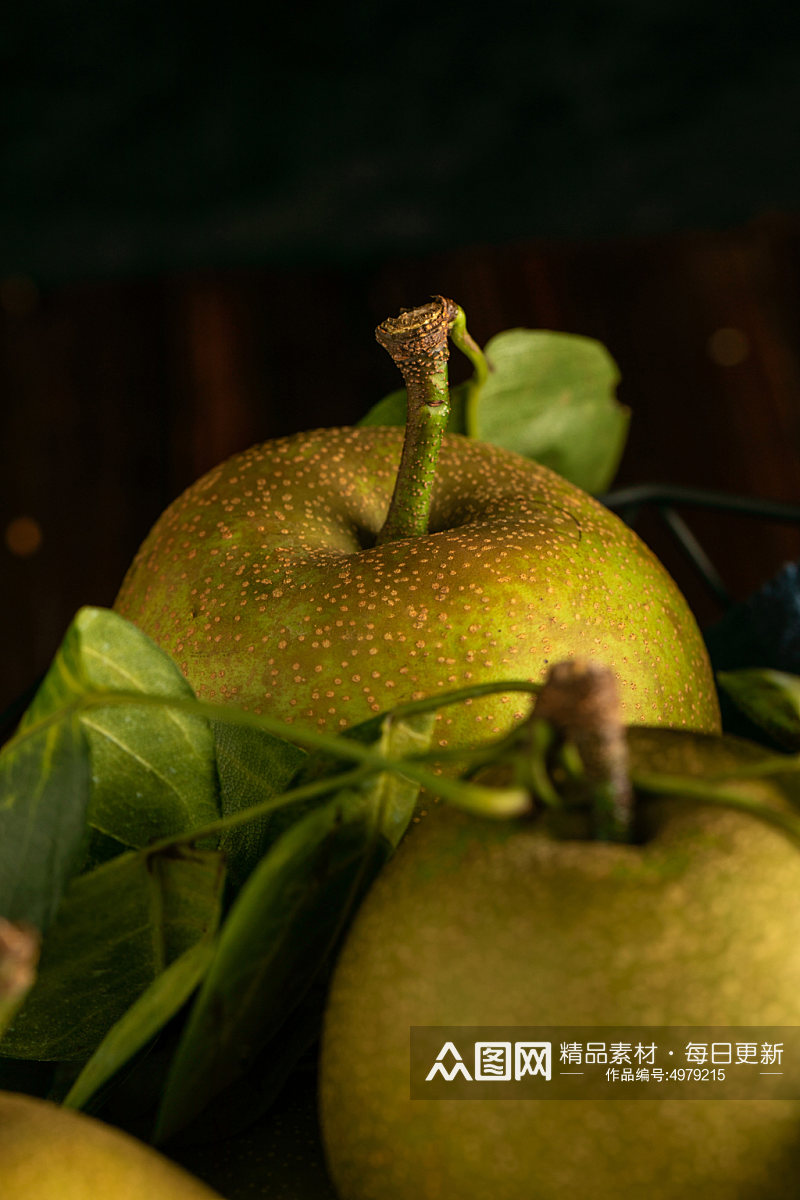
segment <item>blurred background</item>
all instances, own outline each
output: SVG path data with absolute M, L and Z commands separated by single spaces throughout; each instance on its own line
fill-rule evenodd
M 633 409 L 631 435 L 616 483 L 668 482 L 796 503 L 800 495 L 800 11 L 771 0 L 734 6 L 713 0 L 624 0 L 442 6 L 377 0 L 346 5 L 248 6 L 42 0 L 17 10 L 0 49 L 0 596 L 1 710 L 43 672 L 78 606 L 111 604 L 128 563 L 159 511 L 202 471 L 250 443 L 305 428 L 354 422 L 399 380 L 372 333 L 379 321 L 440 291 L 459 300 L 479 341 L 513 325 L 560 330 L 602 339 L 622 369 L 619 398 Z M 800 551 L 797 526 L 698 511 L 683 512 L 735 598 L 744 598 Z M 646 516 L 638 528 L 677 577 L 703 625 L 716 621 L 722 609 L 659 526 Z

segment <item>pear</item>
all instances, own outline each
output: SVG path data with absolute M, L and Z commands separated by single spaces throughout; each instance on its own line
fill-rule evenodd
M 464 314 L 452 300 L 440 296 L 379 325 L 375 335 L 404 375 L 408 396 L 406 430 L 378 427 L 316 430 L 265 443 L 228 460 L 185 491 L 155 524 L 127 574 L 114 606 L 174 658 L 200 697 L 227 702 L 312 729 L 334 734 L 399 704 L 467 686 L 515 680 L 541 681 L 550 662 L 580 655 L 612 665 L 621 681 L 627 720 L 702 730 L 719 729 L 718 703 L 704 643 L 683 597 L 649 550 L 611 513 L 554 473 L 514 453 L 446 432 L 449 409 L 447 366 L 449 337 L 477 364 L 484 357 L 466 331 Z M 478 745 L 507 731 L 527 710 L 520 691 L 440 712 L 438 742 L 443 747 Z
M 708 1200 L 770 1200 L 797 1194 L 800 1185 L 800 1099 L 658 1098 L 658 1094 L 616 1099 L 410 1099 L 409 1034 L 411 1026 L 533 1027 L 600 1026 L 800 1026 L 800 849 L 784 832 L 746 813 L 690 799 L 677 791 L 675 798 L 646 801 L 640 841 L 626 844 L 554 837 L 542 820 L 495 823 L 446 808 L 402 844 L 363 902 L 336 967 L 328 1000 L 321 1050 L 320 1111 L 328 1164 L 341 1200 L 491 1200 L 558 1200 L 581 1194 L 596 1200 L 678 1200 L 696 1192 Z M 765 752 L 744 742 L 667 730 L 631 729 L 627 737 L 633 771 L 703 777 L 756 762 Z M 776 808 L 774 785 L 749 781 L 741 789 L 767 791 Z
M 22 1200 L 184 1200 L 219 1200 L 219 1195 L 159 1153 L 121 1131 L 92 1118 L 60 1107 L 47 1101 L 16 1093 L 0 1092 L 0 1196 Z
M 400 429 L 376 427 L 321 429 L 271 441 L 234 456 L 188 488 L 157 521 L 126 575 L 114 606 L 172 656 L 200 697 L 268 714 L 309 729 L 336 733 L 400 703 L 474 684 L 517 679 L 540 681 L 553 661 L 585 655 L 612 665 L 620 683 L 626 720 L 713 732 L 720 726 L 716 693 L 702 637 L 682 595 L 654 556 L 627 526 L 592 498 L 546 468 L 508 451 L 457 435 L 443 435 L 425 534 L 379 541 L 395 488 L 404 436 Z M 441 746 L 478 745 L 507 731 L 528 709 L 525 695 L 513 692 L 446 709 L 437 718 Z

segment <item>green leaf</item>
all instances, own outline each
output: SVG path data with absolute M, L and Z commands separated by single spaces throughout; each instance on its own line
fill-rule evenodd
M 153 839 L 207 824 L 219 815 L 212 732 L 204 719 L 164 706 L 113 703 L 114 693 L 133 693 L 177 699 L 194 699 L 194 692 L 171 659 L 131 623 L 109 609 L 83 608 L 76 615 L 44 680 L 19 727 L 24 732 L 69 706 L 84 708 L 79 717 L 88 741 L 92 773 L 92 785 L 87 821 L 101 833 L 131 847 L 144 847 Z M 100 705 L 106 695 L 110 704 Z
M 367 782 L 361 790 L 361 804 L 368 819 L 377 821 L 377 831 L 391 851 L 396 849 L 412 818 L 420 786 L 400 774 L 384 772 Z M 381 720 L 375 749 L 388 759 L 399 760 L 424 753 L 430 748 L 437 713 L 430 712 L 401 716 L 390 713 Z
M 214 951 L 212 938 L 205 937 L 193 945 L 162 971 L 109 1030 L 75 1081 L 62 1103 L 67 1107 L 82 1108 L 100 1088 L 142 1049 L 181 1009 L 201 982 L 212 960 Z
M 358 422 L 358 426 L 401 426 L 405 424 L 407 407 L 407 390 L 403 388 L 390 393 L 377 402 Z
M 260 1048 L 277 1030 L 284 1007 L 296 1000 L 298 957 L 313 967 L 328 948 L 340 908 L 349 894 L 353 867 L 359 865 L 365 844 L 362 823 L 345 822 L 342 803 L 336 802 L 308 814 L 279 838 L 246 883 L 222 928 L 217 953 L 194 1005 L 171 1067 L 157 1129 L 158 1141 L 170 1136 L 202 1109 L 210 1097 L 237 1078 Z M 322 912 L 321 924 L 313 919 Z M 291 994 L 284 992 L 288 980 Z
M 512 328 L 491 339 L 484 350 L 493 370 L 466 417 L 470 435 L 533 458 L 593 494 L 606 488 L 615 474 L 624 447 L 630 412 L 614 399 L 620 372 L 603 344 L 583 336 Z
M 407 390 L 403 388 L 389 394 L 374 405 L 358 423 L 361 426 L 405 426 L 407 409 Z M 451 387 L 450 392 L 450 414 L 446 431 L 450 433 L 466 434 L 466 404 L 469 391 L 469 382 Z
M 328 970 L 330 956 L 360 898 L 401 837 L 412 816 L 419 786 L 395 774 L 384 773 L 367 779 L 362 787 L 346 789 L 305 815 L 284 832 L 262 860 L 241 891 L 223 927 L 215 959 L 197 997 L 172 1065 L 157 1126 L 157 1140 L 165 1140 L 198 1114 L 213 1096 L 235 1080 L 278 1031 L 323 970 Z M 428 748 L 436 716 L 432 713 L 403 720 L 388 717 L 380 724 L 378 748 L 392 759 Z
M 759 727 L 772 736 L 777 744 L 789 750 L 800 750 L 800 678 L 780 671 L 756 668 L 717 673 L 718 683 L 743 713 Z
M 216 757 L 222 815 L 226 816 L 283 794 L 308 757 L 305 751 L 268 733 L 240 725 L 214 722 L 212 726 L 216 747 Z M 281 812 L 282 824 L 276 824 L 277 814 L 256 819 L 247 825 L 238 827 L 223 836 L 219 846 L 226 854 L 229 886 L 235 891 L 239 889 L 277 835 L 286 819 Z
M 23 734 L 18 733 L 0 752 L 0 915 L 11 921 L 29 921 L 41 931 L 46 930 L 54 916 L 65 889 L 83 859 L 86 837 L 86 816 L 90 792 L 89 752 L 78 718 L 73 715 L 57 723 L 30 726 Z
M 0 1054 L 12 1057 L 82 1061 L 92 1054 L 111 1027 L 154 980 L 173 961 L 217 926 L 224 873 L 221 855 L 215 851 L 186 851 L 163 856 L 130 851 L 73 880 L 44 941 L 38 979 L 0 1045 Z
M 217 1141 L 228 1138 L 248 1129 L 281 1098 L 280 1115 L 284 1109 L 284 1086 L 292 1086 L 292 1079 L 307 1072 L 314 1058 L 327 996 L 327 977 L 319 983 L 315 982 L 281 1027 L 279 1036 L 271 1040 L 263 1050 L 248 1063 L 246 1073 L 210 1101 L 203 1111 L 191 1121 L 191 1144 L 209 1137 Z M 185 1141 L 179 1137 L 175 1146 Z

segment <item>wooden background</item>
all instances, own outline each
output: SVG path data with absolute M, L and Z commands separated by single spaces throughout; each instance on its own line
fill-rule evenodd
M 187 484 L 220 459 L 254 442 L 309 427 L 353 422 L 399 380 L 372 333 L 379 321 L 438 292 L 454 296 L 466 309 L 471 331 L 480 342 L 507 327 L 524 326 L 584 334 L 603 340 L 622 368 L 620 398 L 634 410 L 630 440 L 617 481 L 680 483 L 793 502 L 800 499 L 800 220 L 774 215 L 733 231 L 684 233 L 659 239 L 479 246 L 433 257 L 387 261 L 353 270 L 241 269 L 163 275 L 120 282 L 84 282 L 40 293 L 29 279 L 0 279 L 0 628 L 2 636 L 1 711 L 44 671 L 74 613 L 81 605 L 110 605 L 135 549 L 161 510 Z M 737 599 L 751 593 L 787 560 L 800 557 L 800 532 L 794 527 L 686 510 L 685 514 Z M 721 609 L 657 526 L 647 520 L 639 528 L 676 575 L 703 625 L 715 620 Z

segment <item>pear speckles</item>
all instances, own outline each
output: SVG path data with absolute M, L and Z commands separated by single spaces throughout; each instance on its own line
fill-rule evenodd
M 702 641 L 684 601 L 651 553 L 613 515 L 555 474 L 508 452 L 451 435 L 443 443 L 428 536 L 373 546 L 387 511 L 402 443 L 402 429 L 325 429 L 259 445 L 219 466 L 183 493 L 156 523 L 127 574 L 115 606 L 173 656 L 201 697 L 223 699 L 315 728 L 339 730 L 405 700 L 493 679 L 542 679 L 549 661 L 581 654 L 609 661 L 619 676 L 628 720 L 710 730 L 718 727 L 715 693 Z M 439 724 L 447 745 L 484 739 L 504 731 L 524 708 L 518 695 L 483 700 L 446 711 Z

